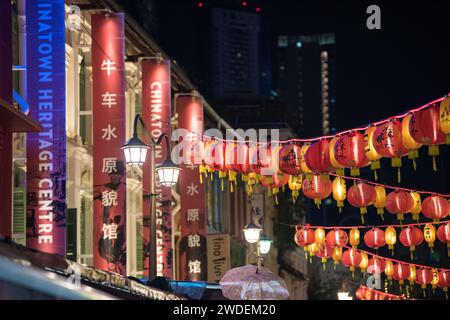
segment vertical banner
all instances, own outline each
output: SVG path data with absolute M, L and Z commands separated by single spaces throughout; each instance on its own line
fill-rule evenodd
M 211 234 L 207 236 L 207 246 L 208 268 L 208 276 L 207 281 L 213 283 L 219 283 L 222 278 L 225 274 L 231 267 L 230 252 L 230 234 Z
M 2 196 L 2 209 L 0 212 L 0 234 L 10 237 L 12 233 L 12 197 L 6 195 L 11 195 L 12 189 L 12 134 L 4 129 L 0 126 L 0 193 Z M 0 10 L 3 14 L 0 20 L 0 52 L 2 52 L 2 56 L 0 60 L 0 98 L 10 104 L 12 104 L 12 26 L 12 7 L 10 1 L 0 1 Z
M 205 201 L 204 186 L 200 183 L 199 174 L 199 166 L 191 164 L 180 163 L 181 170 L 179 180 L 179 188 L 181 207 L 181 239 L 180 243 L 182 280 L 199 281 L 207 281 L 207 254 Z M 176 101 L 179 128 L 187 130 L 189 134 L 183 138 L 189 142 L 193 142 L 201 138 L 203 133 L 203 107 L 201 98 L 193 96 L 179 96 Z
M 125 71 L 124 58 L 125 54 L 124 41 L 124 13 L 100 13 L 91 15 L 92 33 L 92 70 L 93 92 L 93 145 L 94 221 L 94 266 L 97 268 L 126 275 L 126 166 L 123 151 L 119 148 L 125 143 Z
M 150 230 L 150 212 L 151 208 L 149 195 L 151 179 L 155 179 L 154 173 L 150 171 L 149 166 L 143 166 L 143 178 L 144 200 L 143 204 L 144 238 L 144 251 L 145 255 L 144 268 L 144 276 L 149 278 L 149 263 L 155 263 L 149 261 L 150 251 L 150 232 L 156 232 L 156 240 L 157 276 L 162 276 L 171 279 L 172 275 L 173 250 L 172 249 L 172 235 L 171 231 L 172 225 L 171 204 L 172 200 L 171 191 L 171 187 L 162 186 L 159 182 L 157 174 L 156 177 L 156 193 L 160 196 L 156 198 L 156 224 L 157 230 Z M 142 76 L 142 117 L 151 139 L 156 140 L 164 133 L 171 137 L 171 88 L 170 61 L 159 59 L 143 60 L 141 64 Z M 162 144 L 156 147 L 155 155 L 156 165 L 160 164 L 166 159 L 167 155 L 165 142 L 164 139 Z M 144 141 L 149 145 L 148 136 L 144 134 Z
M 31 133 L 27 135 L 27 246 L 41 251 L 65 255 L 66 249 L 66 162 L 65 87 L 65 15 L 64 0 L 27 0 L 26 4 L 27 56 L 27 96 L 30 107 L 30 116 L 38 121 L 44 129 L 39 133 Z

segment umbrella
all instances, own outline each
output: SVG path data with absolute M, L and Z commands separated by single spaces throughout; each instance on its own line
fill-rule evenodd
M 266 268 L 253 265 L 248 265 L 241 267 L 232 269 L 227 272 L 221 280 L 220 283 L 223 294 L 226 298 L 234 300 L 281 300 L 286 299 L 290 296 L 284 280 L 279 277 Z

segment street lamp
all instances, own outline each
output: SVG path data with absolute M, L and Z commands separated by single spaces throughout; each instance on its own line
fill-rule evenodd
M 253 244 L 251 243 L 256 243 L 260 239 L 260 235 L 263 229 L 252 222 L 248 223 L 243 229 L 244 235 L 247 242 Z
M 268 253 L 270 251 L 271 245 L 273 241 L 265 236 L 263 234 L 260 239 L 258 244 L 259 246 L 259 253 L 264 255 Z
M 146 145 L 142 140 L 138 138 L 137 131 L 138 122 L 140 122 L 143 128 L 145 133 L 149 134 L 140 114 L 136 114 L 134 121 L 133 134 L 132 138 L 124 145 L 120 148 L 124 151 L 126 163 L 130 166 L 136 167 L 144 165 L 148 149 L 150 149 L 150 172 L 157 172 L 161 185 L 173 187 L 177 182 L 179 174 L 180 168 L 172 162 L 171 158 L 169 137 L 164 133 L 159 136 L 158 140 L 155 141 L 151 139 L 150 146 Z M 154 176 L 150 183 L 150 197 L 151 201 L 150 224 L 150 258 L 150 276 L 156 277 L 156 268 L 157 264 L 156 259 L 156 201 L 155 196 L 157 196 L 156 191 L 156 182 Z M 155 169 L 155 147 L 161 145 L 163 138 L 166 142 L 166 155 L 167 159 Z

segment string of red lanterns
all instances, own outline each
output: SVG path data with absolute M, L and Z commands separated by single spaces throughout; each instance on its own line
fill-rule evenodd
M 359 300 L 416 300 L 414 299 L 408 299 L 406 296 L 402 295 L 397 295 L 384 292 L 362 285 L 361 284 L 355 292 L 355 297 Z
M 335 174 L 343 176 L 345 168 L 350 169 L 350 176 L 355 177 L 359 176 L 360 168 L 370 165 L 377 179 L 376 170 L 380 169 L 380 161 L 381 157 L 390 158 L 392 166 L 398 169 L 398 181 L 401 182 L 400 169 L 402 165 L 402 157 L 408 156 L 412 161 L 415 169 L 418 150 L 422 145 L 429 145 L 429 155 L 433 157 L 433 170 L 437 170 L 435 159 L 439 154 L 439 144 L 450 143 L 450 96 L 434 100 L 421 107 L 409 111 L 401 115 L 382 120 L 363 127 L 347 130 L 331 136 L 326 136 L 309 139 L 293 139 L 268 143 L 251 141 L 239 142 L 213 137 L 203 136 L 201 140 L 193 142 L 192 154 L 196 155 L 195 164 L 199 164 L 201 173 L 206 176 L 214 171 L 218 171 L 221 179 L 228 177 L 232 184 L 236 183 L 236 174 L 241 173 L 243 182 L 253 183 L 254 175 L 260 175 L 263 168 L 273 169 L 278 174 L 284 174 L 297 176 L 304 175 L 309 179 L 312 175 L 323 174 Z M 370 197 L 356 197 L 356 202 L 363 213 Z M 326 193 L 328 189 L 326 184 L 323 191 L 314 198 L 317 204 Z
M 425 242 L 432 252 L 434 247 L 436 239 L 447 246 L 447 253 L 450 258 L 450 221 L 442 221 L 444 222 L 422 223 L 403 225 L 390 225 L 366 227 L 357 226 L 345 227 L 332 227 L 310 226 L 295 226 L 295 233 L 294 240 L 297 245 L 301 247 L 307 247 L 314 244 L 319 247 L 327 246 L 331 249 L 338 247 L 344 247 L 349 243 L 353 249 L 357 249 L 362 239 L 368 248 L 378 249 L 387 245 L 394 255 L 394 246 L 398 241 L 404 246 L 409 248 L 411 252 L 411 260 L 413 260 L 413 254 L 417 246 Z M 368 229 L 362 237 L 360 231 L 362 229 Z M 417 227 L 423 226 L 423 231 Z M 396 228 L 402 228 L 398 232 Z M 436 223 L 440 227 L 435 227 Z M 348 234 L 345 230 L 349 230 Z M 327 234 L 326 230 L 329 230 Z

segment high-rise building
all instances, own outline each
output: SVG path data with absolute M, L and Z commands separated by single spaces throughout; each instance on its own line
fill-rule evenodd
M 283 35 L 278 36 L 277 45 L 276 70 L 274 70 L 276 91 L 281 107 L 286 108 L 287 120 L 300 137 L 311 137 L 335 132 L 334 116 L 335 108 L 335 40 L 334 34 L 321 34 L 319 35 L 301 35 L 297 36 Z
M 245 11 L 241 11 L 221 8 L 213 8 L 211 17 L 212 27 L 212 64 L 213 94 L 216 99 L 222 100 L 226 100 L 230 99 L 235 100 L 250 100 L 258 97 L 260 91 L 259 74 L 259 44 L 260 18 L 258 14 Z

